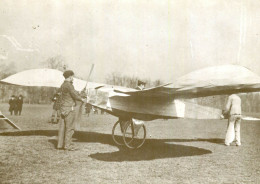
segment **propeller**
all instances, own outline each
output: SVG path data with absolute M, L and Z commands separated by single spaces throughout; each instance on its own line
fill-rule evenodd
M 86 83 L 85 87 L 81 90 L 81 94 L 87 93 L 85 94 L 87 97 L 88 93 L 89 92 L 86 93 L 87 86 L 89 81 L 94 68 L 94 64 L 92 64 L 88 77 Z M 81 102 L 78 113 L 77 118 L 78 122 L 77 120 L 78 123 L 81 119 L 82 113 L 83 104 L 85 103 Z M 80 128 L 79 123 L 76 124 L 78 124 L 77 128 Z

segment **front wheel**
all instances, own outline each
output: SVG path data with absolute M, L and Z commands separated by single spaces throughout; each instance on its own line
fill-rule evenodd
M 129 121 L 125 127 L 124 129 L 123 138 L 124 143 L 127 147 L 131 149 L 135 149 L 139 148 L 144 144 L 146 137 L 146 129 L 144 124 L 140 125 L 140 127 L 137 126 L 139 125 L 134 125 L 133 121 Z
M 114 141 L 116 144 L 122 146 L 120 145 L 124 145 L 123 139 L 122 135 L 123 137 L 123 131 L 120 124 L 120 121 L 117 121 L 114 125 L 112 131 L 112 137 Z

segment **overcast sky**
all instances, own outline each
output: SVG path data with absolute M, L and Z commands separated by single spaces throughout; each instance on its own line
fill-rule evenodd
M 101 1 L 73 0 L 0 0 L 0 62 L 10 63 L 15 62 L 17 70 L 33 68 L 40 68 L 39 64 L 51 57 L 61 55 L 69 64 L 69 68 L 74 70 L 77 75 L 87 78 L 91 64 L 95 63 L 94 82 L 105 82 L 105 77 L 110 73 L 115 72 L 131 76 L 136 76 L 141 78 L 160 79 L 166 82 L 171 82 L 178 77 L 196 69 L 208 66 L 224 64 L 242 64 L 260 75 L 260 1 L 256 0 L 247 1 L 217 0 L 174 0 L 170 1 L 156 0 L 117 1 L 107 0 Z

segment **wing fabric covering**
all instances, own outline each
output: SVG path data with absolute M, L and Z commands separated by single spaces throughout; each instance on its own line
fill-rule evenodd
M 49 69 L 45 68 L 46 69 L 35 69 L 27 70 L 17 73 L 6 78 L 0 81 L 3 83 L 5 83 L 23 86 L 37 86 L 54 87 L 59 88 L 63 82 L 64 80 L 63 74 L 61 71 L 53 69 Z M 81 91 L 85 86 L 86 85 L 86 81 L 76 78 L 75 77 L 73 82 L 74 86 L 77 91 Z M 88 88 L 95 88 L 104 85 L 98 83 L 88 82 Z
M 191 98 L 220 95 L 249 92 L 255 92 L 260 91 L 260 77 L 248 69 L 242 66 L 236 65 L 223 65 L 221 66 L 210 67 L 195 71 L 177 79 L 174 83 L 167 85 L 136 92 L 127 92 L 126 94 L 138 96 L 163 97 L 186 98 Z

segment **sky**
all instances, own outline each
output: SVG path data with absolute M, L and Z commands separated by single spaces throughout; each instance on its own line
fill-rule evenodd
M 154 80 L 160 79 L 166 83 L 173 82 L 176 78 L 195 70 L 209 66 L 228 64 L 237 64 L 245 66 L 260 75 L 260 1 L 256 0 L 174 0 L 170 1 L 162 0 L 95 0 L 17 0 L 0 0 L 0 63 L 10 64 L 18 71 L 43 67 L 41 63 L 51 57 L 62 56 L 70 69 L 74 70 L 76 75 L 86 79 L 90 70 L 91 64 L 95 64 L 94 72 L 92 78 L 92 82 L 105 82 L 106 77 L 112 73 Z

